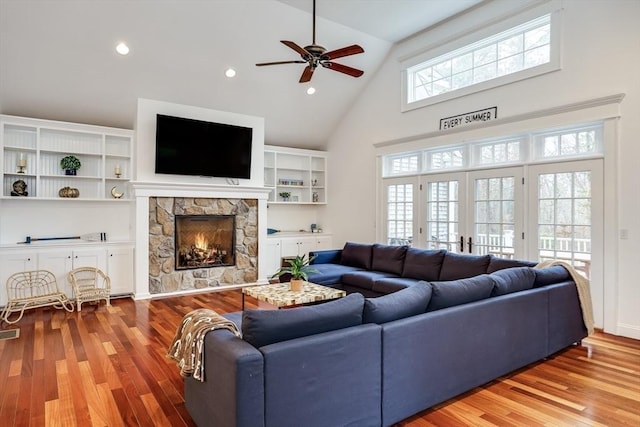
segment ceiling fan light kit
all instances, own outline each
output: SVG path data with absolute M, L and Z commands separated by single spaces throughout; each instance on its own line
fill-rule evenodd
M 325 47 L 318 45 L 315 40 L 316 2 L 313 0 L 313 19 L 312 44 L 303 48 L 291 41 L 281 40 L 283 44 L 300 54 L 302 60 L 280 61 L 255 64 L 258 66 L 264 66 L 296 63 L 307 64 L 299 80 L 300 83 L 305 83 L 310 81 L 314 72 L 318 66 L 340 72 L 355 77 L 360 77 L 365 73 L 361 70 L 337 63 L 331 60 L 365 52 L 363 48 L 356 44 L 330 51 L 327 51 Z

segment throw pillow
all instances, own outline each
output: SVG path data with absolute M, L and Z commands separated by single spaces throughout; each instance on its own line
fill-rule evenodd
M 440 275 L 442 264 L 445 256 L 446 250 L 429 250 L 413 248 L 409 248 L 405 256 L 405 261 L 402 274 L 402 277 L 406 277 L 411 278 L 428 281 L 438 280 Z
M 503 295 L 529 289 L 532 289 L 535 279 L 535 273 L 531 267 L 514 267 L 497 271 L 490 275 L 494 281 L 494 287 L 491 295 L 494 296 Z
M 419 314 L 425 312 L 430 300 L 432 291 L 429 283 L 422 281 L 409 287 L 393 293 L 378 297 L 365 299 L 363 315 L 363 323 L 375 323 L 379 324 Z
M 494 286 L 494 282 L 490 275 L 485 274 L 475 277 L 443 282 L 432 282 L 432 296 L 427 311 L 432 311 L 444 308 L 463 304 L 483 299 L 490 297 L 492 290 Z
M 242 318 L 242 328 L 243 339 L 257 348 L 271 344 L 296 338 L 349 327 L 361 324 L 364 301 L 364 296 L 354 293 L 340 299 L 316 305 L 295 308 L 276 310 L 244 310 Z
M 341 264 L 370 270 L 371 269 L 372 253 L 372 244 L 363 244 L 347 242 L 342 251 Z
M 454 280 L 472 277 L 487 273 L 487 268 L 490 261 L 490 255 L 464 255 L 451 252 L 447 252 L 444 258 L 442 267 L 438 281 L 445 281 Z
M 398 275 L 402 273 L 404 261 L 405 261 L 405 255 L 407 251 L 407 246 L 395 246 L 378 244 L 374 244 L 372 250 L 372 270 L 392 273 Z

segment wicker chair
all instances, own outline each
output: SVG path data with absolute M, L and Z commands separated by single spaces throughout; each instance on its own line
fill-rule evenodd
M 76 302 L 77 310 L 81 312 L 81 304 L 85 302 L 98 302 L 105 299 L 107 307 L 110 305 L 110 278 L 103 272 L 99 269 L 92 267 L 81 267 L 75 269 L 68 273 L 68 279 L 73 288 L 73 298 Z
M 8 297 L 7 304 L 0 313 L 0 322 L 4 321 L 10 324 L 18 322 L 23 316 L 25 310 L 28 309 L 50 306 L 57 308 L 63 308 L 69 312 L 73 312 L 73 305 L 68 299 L 66 295 L 58 289 L 57 282 L 54 274 L 46 270 L 36 270 L 16 273 L 9 277 L 6 284 Z M 14 313 L 20 313 L 16 320 L 11 320 L 10 316 Z

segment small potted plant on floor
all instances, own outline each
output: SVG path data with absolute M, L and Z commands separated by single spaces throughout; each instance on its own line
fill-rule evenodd
M 75 155 L 69 155 L 62 158 L 60 162 L 60 165 L 63 170 L 65 170 L 65 175 L 76 175 L 78 170 L 81 166 L 81 162 Z
M 288 266 L 283 267 L 271 277 L 279 277 L 285 274 L 289 274 L 291 276 L 290 281 L 290 290 L 295 291 L 301 291 L 303 286 L 304 282 L 308 280 L 308 274 L 318 272 L 309 265 L 316 257 L 312 257 L 307 260 L 306 255 L 302 256 L 296 256 L 296 258 L 285 260 Z

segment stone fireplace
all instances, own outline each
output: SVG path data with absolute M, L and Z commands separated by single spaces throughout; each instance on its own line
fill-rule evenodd
M 196 268 L 209 268 L 235 265 L 235 215 L 175 215 L 175 270 L 180 270 Z
M 149 293 L 155 294 L 202 289 L 214 287 L 252 283 L 258 281 L 258 200 L 254 199 L 171 197 L 149 197 Z

